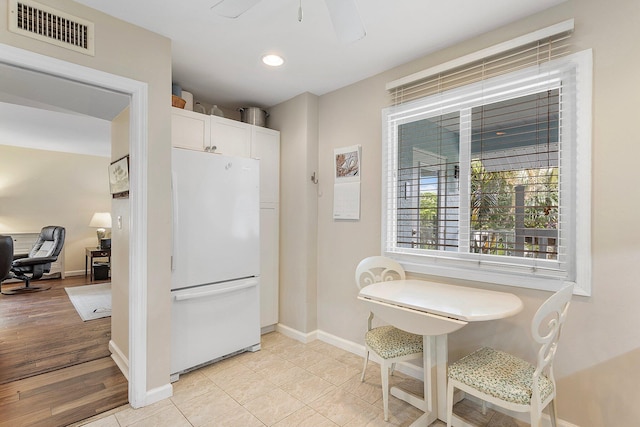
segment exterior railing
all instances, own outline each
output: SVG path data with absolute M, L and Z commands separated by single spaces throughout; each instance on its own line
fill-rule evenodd
M 471 232 L 470 244 L 472 253 L 478 253 L 548 259 L 557 259 L 557 229 L 523 228 L 514 230 L 479 230 Z

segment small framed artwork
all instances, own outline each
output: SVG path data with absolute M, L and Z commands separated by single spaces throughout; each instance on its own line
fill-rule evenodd
M 336 182 L 343 181 L 360 181 L 360 168 L 361 146 L 359 145 L 336 149 L 334 151 L 334 156 L 335 176 Z
M 109 167 L 109 177 L 110 193 L 112 194 L 112 198 L 128 198 L 129 194 L 129 154 L 111 163 Z

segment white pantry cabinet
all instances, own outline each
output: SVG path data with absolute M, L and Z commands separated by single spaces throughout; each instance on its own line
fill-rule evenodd
M 260 214 L 260 262 L 261 274 L 260 281 L 261 285 L 260 292 L 260 323 L 262 328 L 268 327 L 278 323 L 279 301 L 279 208 L 277 204 L 269 206 L 261 205 Z
M 256 126 L 252 126 L 251 145 L 251 157 L 260 160 L 260 177 L 261 181 L 260 194 L 261 204 L 268 203 L 279 204 L 279 176 L 280 154 L 280 135 L 279 131 Z
M 260 160 L 260 203 L 261 269 L 261 327 L 267 327 L 278 323 L 279 273 L 279 176 L 280 154 L 280 132 L 270 129 L 252 125 L 251 144 L 251 157 Z
M 273 326 L 278 322 L 279 300 L 279 194 L 280 132 L 278 131 L 216 116 L 212 116 L 173 107 L 172 122 L 172 146 L 212 152 L 226 155 L 255 158 L 260 160 L 260 181 L 261 273 L 260 281 L 261 313 L 261 328 Z

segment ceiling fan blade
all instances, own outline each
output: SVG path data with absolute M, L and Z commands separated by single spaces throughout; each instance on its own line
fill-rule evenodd
M 221 0 L 211 7 L 211 10 L 215 13 L 221 16 L 234 19 L 238 17 L 257 4 L 261 0 Z
M 362 39 L 366 34 L 355 0 L 325 0 L 328 9 L 330 14 L 334 29 L 339 40 L 344 43 L 350 43 Z

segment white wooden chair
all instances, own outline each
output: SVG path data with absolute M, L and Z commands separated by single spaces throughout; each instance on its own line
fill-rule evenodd
M 554 400 L 556 396 L 556 386 L 553 371 L 553 363 L 562 327 L 565 321 L 573 290 L 573 285 L 569 285 L 555 293 L 540 306 L 532 320 L 531 331 L 534 339 L 540 346 L 535 366 L 511 354 L 485 347 L 463 358 L 449 366 L 448 375 L 447 404 L 447 427 L 451 426 L 453 410 L 454 388 L 475 396 L 483 400 L 483 412 L 486 402 L 517 412 L 530 412 L 531 427 L 541 426 L 542 410 L 548 406 L 552 426 L 556 427 L 556 414 Z
M 393 373 L 396 362 L 422 357 L 423 347 L 423 337 L 399 329 L 392 326 L 383 326 L 372 328 L 373 313 L 370 313 L 368 321 L 368 330 L 365 336 L 366 353 L 361 380 L 363 382 L 370 352 L 373 351 L 381 360 L 381 376 L 384 411 L 384 420 L 388 421 L 389 370 Z M 393 260 L 382 256 L 374 256 L 363 259 L 357 266 L 355 277 L 358 289 L 377 282 L 392 280 L 402 280 L 406 278 L 404 270 L 400 264 Z

